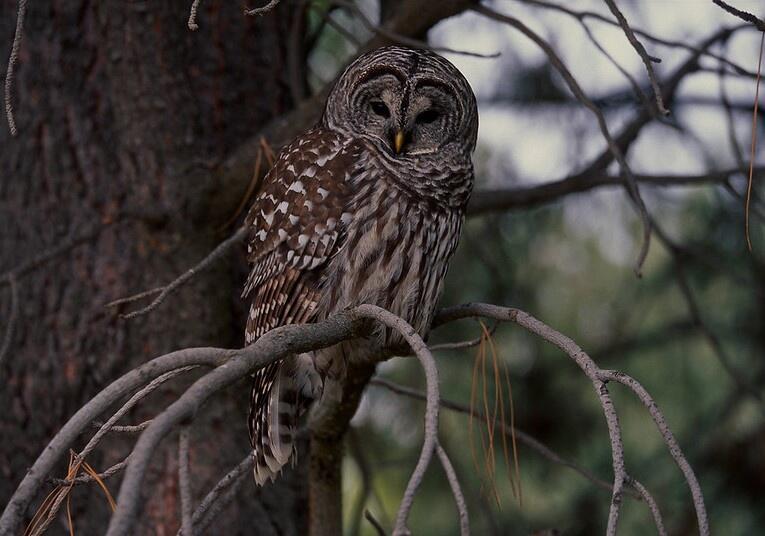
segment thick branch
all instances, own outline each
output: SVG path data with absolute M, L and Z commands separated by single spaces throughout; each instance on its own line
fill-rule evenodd
M 529 208 L 556 201 L 565 196 L 607 186 L 623 186 L 623 178 L 601 172 L 596 172 L 588 175 L 576 174 L 559 180 L 532 186 L 477 191 L 473 194 L 468 209 L 468 215 L 474 216 L 492 212 L 524 208 Z M 698 175 L 635 175 L 636 180 L 642 185 L 659 187 L 680 186 L 702 186 L 712 184 L 725 185 L 731 177 L 741 172 L 737 167 Z M 756 167 L 754 176 L 760 180 L 765 174 L 765 167 Z

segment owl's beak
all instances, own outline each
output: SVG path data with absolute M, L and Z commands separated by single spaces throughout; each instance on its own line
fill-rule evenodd
M 400 153 L 403 147 L 405 139 L 405 135 L 403 131 L 400 130 L 395 133 L 394 139 L 394 149 L 396 154 Z

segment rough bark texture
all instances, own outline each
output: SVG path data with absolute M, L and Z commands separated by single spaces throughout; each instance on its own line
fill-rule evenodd
M 244 17 L 239 5 L 216 0 L 202 2 L 197 33 L 186 29 L 189 5 L 183 2 L 29 2 L 14 95 L 19 137 L 11 138 L 4 123 L 0 131 L 0 272 L 95 225 L 103 228 L 96 238 L 36 269 L 19 282 L 21 309 L 11 351 L 1 371 L 0 412 L 0 502 L 5 503 L 27 468 L 62 423 L 107 382 L 153 356 L 178 348 L 203 345 L 240 346 L 243 338 L 237 300 L 244 263 L 240 257 L 201 273 L 151 315 L 125 322 L 103 305 L 111 300 L 166 283 L 200 259 L 224 236 L 214 231 L 230 216 L 239 201 L 221 191 L 221 180 L 209 171 L 233 148 L 292 105 L 286 81 L 286 39 L 293 11 L 286 7 L 261 18 Z M 194 435 L 209 440 L 192 442 L 191 463 L 196 500 L 245 454 L 248 447 L 245 419 L 246 385 L 214 401 L 194 423 Z M 306 522 L 305 487 L 289 477 L 261 492 L 250 486 L 215 524 L 217 534 L 250 534 L 254 525 L 263 527 L 263 533 L 303 534 Z M 173 534 L 179 525 L 175 446 L 168 443 L 153 470 L 139 534 Z M 104 530 L 108 506 L 93 488 L 74 492 L 73 511 L 78 534 L 98 534 Z M 9 50 L 15 22 L 15 2 L 5 1 L 0 14 L 0 43 Z M 127 453 L 123 440 L 114 440 L 90 462 L 101 470 Z M 130 417 L 135 421 L 152 415 L 169 397 L 159 394 Z M 0 288 L 0 306 L 5 316 L 9 302 L 7 286 Z M 107 482 L 116 491 L 117 478 Z

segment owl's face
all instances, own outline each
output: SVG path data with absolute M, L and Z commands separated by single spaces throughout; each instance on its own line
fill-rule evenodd
M 477 109 L 474 95 L 467 82 L 455 67 L 445 59 L 429 51 L 387 46 L 360 57 L 346 69 L 328 98 L 324 119 L 327 126 L 367 140 L 379 149 L 395 157 L 413 157 L 435 153 L 453 144 L 469 153 L 474 149 L 477 129 Z

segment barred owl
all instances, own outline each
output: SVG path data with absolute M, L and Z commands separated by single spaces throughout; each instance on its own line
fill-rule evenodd
M 373 51 L 356 59 L 339 78 L 328 97 L 320 123 L 297 138 L 280 153 L 245 221 L 252 231 L 247 254 L 252 266 L 242 297 L 253 296 L 244 336 L 248 345 L 276 326 L 318 321 L 341 309 L 364 303 L 380 306 L 407 320 L 421 335 L 427 332 L 450 258 L 456 248 L 473 182 L 471 155 L 475 147 L 478 123 L 476 100 L 468 82 L 450 62 L 430 51 L 391 46 Z M 354 359 L 353 341 L 338 352 L 337 348 L 292 356 L 255 372 L 248 425 L 255 459 L 254 478 L 259 485 L 274 479 L 293 454 L 297 418 L 310 400 L 320 396 L 329 379 L 342 375 L 344 358 Z M 383 332 L 381 344 L 393 344 L 394 335 Z

